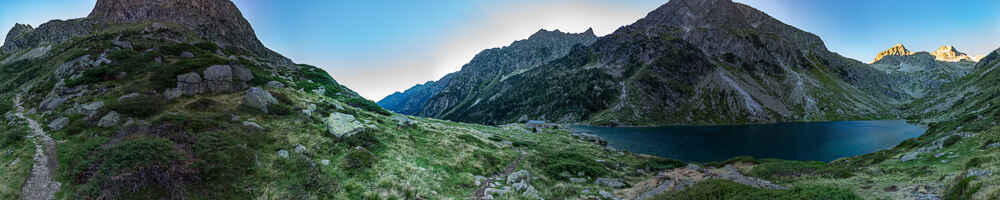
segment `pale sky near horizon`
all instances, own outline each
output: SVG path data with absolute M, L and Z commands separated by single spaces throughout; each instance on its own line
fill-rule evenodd
M 402 91 L 416 84 L 437 79 L 459 69 L 481 50 L 505 46 L 516 40 L 524 39 L 540 29 L 580 32 L 592 27 L 599 36 L 609 34 L 619 27 L 632 23 L 663 4 L 667 0 L 510 0 L 506 1 L 468 0 L 409 1 L 372 0 L 364 1 L 342 0 L 304 0 L 296 1 L 248 0 L 233 0 L 253 26 L 261 41 L 267 46 L 299 63 L 315 65 L 327 70 L 335 79 L 369 99 L 376 101 L 396 91 Z M 788 24 L 819 35 L 830 50 L 867 63 L 879 52 L 901 42 L 912 51 L 932 51 L 943 45 L 951 45 L 972 56 L 986 54 L 1000 46 L 1000 0 L 972 0 L 946 4 L 934 0 L 886 1 L 845 0 L 839 1 L 764 0 L 734 0 L 759 9 Z M 36 27 L 49 20 L 85 17 L 93 7 L 95 0 L 0 0 L 0 40 L 4 39 L 8 30 L 15 23 L 25 23 Z

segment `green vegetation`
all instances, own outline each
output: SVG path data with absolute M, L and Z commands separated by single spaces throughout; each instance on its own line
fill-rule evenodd
M 682 191 L 668 192 L 655 197 L 652 199 L 663 200 L 755 200 L 772 199 L 776 200 L 780 199 L 795 200 L 848 200 L 863 199 L 850 190 L 838 188 L 819 186 L 809 186 L 797 187 L 786 190 L 776 190 L 760 189 L 730 181 L 729 180 L 710 180 L 698 183 Z
M 33 143 L 25 138 L 31 131 L 25 126 L 7 126 L 7 121 L 0 119 L 0 128 L 4 128 L 0 132 L 0 170 L 0 199 L 20 199 L 22 186 L 26 181 L 30 173 L 33 162 L 32 157 L 35 151 Z

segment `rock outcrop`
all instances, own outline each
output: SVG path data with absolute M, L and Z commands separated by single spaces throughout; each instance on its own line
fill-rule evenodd
M 87 18 L 99 23 L 112 23 L 110 24 L 149 22 L 166 22 L 180 25 L 198 34 L 208 40 L 224 46 L 232 46 L 245 49 L 276 64 L 283 65 L 292 65 L 290 60 L 267 48 L 260 42 L 251 26 L 234 3 L 228 0 L 98 0 L 95 7 Z
M 67 41 L 74 37 L 83 36 L 89 34 L 93 31 L 93 24 L 90 20 L 84 19 L 74 19 L 72 20 L 53 20 L 34 28 L 27 25 L 17 24 L 9 31 L 4 43 L 0 49 L 0 53 L 7 54 L 30 49 L 49 45 L 53 45 Z

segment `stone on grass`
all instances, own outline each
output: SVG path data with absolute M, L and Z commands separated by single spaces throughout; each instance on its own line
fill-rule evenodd
M 330 160 L 324 160 L 326 159 L 320 161 L 320 163 L 324 166 L 328 166 L 330 164 Z
M 246 121 L 242 122 L 242 124 L 243 126 L 255 131 L 264 131 L 265 129 L 260 125 L 254 122 Z M 238 118 L 237 119 L 238 121 Z
M 342 137 L 348 137 L 362 130 L 364 126 L 358 121 L 356 119 L 354 116 L 337 112 L 333 112 L 325 119 L 325 123 L 328 129 L 328 132 L 339 138 Z
M 117 112 L 113 111 L 112 111 L 106 115 L 99 120 L 98 125 L 100 127 L 106 128 L 115 126 L 119 124 L 120 120 L 120 116 Z
M 65 117 L 61 117 L 51 122 L 48 126 L 52 131 L 57 131 L 62 129 L 67 125 L 68 125 L 70 121 L 69 118 Z
M 621 179 L 615 178 L 598 178 L 595 182 L 596 184 L 609 187 L 616 188 L 623 188 L 627 185 L 624 184 Z
M 296 145 L 295 150 L 298 153 L 303 153 L 307 151 L 306 147 L 302 146 L 304 145 L 298 144 L 300 145 Z
M 131 93 L 126 95 L 125 95 L 118 98 L 117 100 L 120 102 L 130 100 L 134 98 L 137 98 L 141 96 L 141 94 L 137 93 Z
M 278 156 L 281 158 L 288 158 L 289 156 L 289 152 L 286 150 L 279 150 L 278 152 Z
M 193 53 L 189 52 L 185 52 L 187 51 L 180 53 L 180 57 L 187 58 L 193 58 L 196 56 Z
M 901 158 L 901 162 L 904 162 L 917 159 L 919 154 L 919 152 L 911 152 L 906 154 Z
M 280 82 L 276 81 L 271 81 L 267 82 L 267 84 L 268 87 L 277 88 L 283 88 L 286 86 Z
M 257 87 L 253 87 L 248 90 L 244 96 L 242 104 L 249 107 L 257 109 L 265 113 L 268 113 L 268 106 L 275 103 L 278 103 L 278 100 L 275 98 L 267 91 Z

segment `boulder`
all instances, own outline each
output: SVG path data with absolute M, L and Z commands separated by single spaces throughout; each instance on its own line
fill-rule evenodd
M 215 93 L 231 92 L 234 91 L 233 76 L 232 67 L 228 65 L 213 65 L 208 68 L 204 71 L 205 87 L 208 91 Z
M 44 100 L 40 103 L 40 109 L 43 110 L 54 110 L 56 109 L 70 99 L 67 97 L 60 97 L 56 96 L 54 97 L 50 97 Z
M 989 176 L 992 175 L 992 171 L 991 171 L 987 169 L 969 169 L 966 175 L 966 178 L 971 177 Z
M 621 181 L 623 180 L 616 178 L 598 178 L 595 182 L 596 184 L 609 187 L 616 188 L 623 188 L 627 185 Z
M 234 79 L 239 81 L 242 82 L 247 82 L 252 81 L 254 77 L 252 71 L 244 67 L 238 65 L 236 66 L 232 66 L 232 71 Z
M 201 93 L 205 91 L 202 84 L 203 78 L 196 72 L 192 72 L 184 74 L 177 76 L 177 88 L 185 95 L 196 95 Z
M 508 175 L 506 181 L 507 184 L 512 184 L 516 183 L 523 182 L 527 183 L 530 179 L 529 180 L 530 174 L 531 173 L 525 170 L 521 170 L 516 172 L 515 172 Z
M 116 39 L 111 41 L 112 45 L 125 49 L 132 49 L 133 47 L 131 43 L 129 42 L 124 41 L 120 41 Z
M 583 183 L 587 182 L 587 179 L 583 178 L 570 178 L 570 182 L 573 183 Z
M 48 126 L 52 131 L 57 131 L 62 129 L 69 124 L 70 121 L 69 118 L 65 117 L 61 117 L 51 122 Z
M 182 90 L 178 88 L 172 88 L 165 90 L 163 96 L 168 100 L 172 100 L 177 98 L 183 95 L 183 90 Z
M 141 97 L 141 94 L 135 93 L 132 93 L 125 95 L 118 98 L 117 100 L 120 102 L 130 100 L 136 98 Z
M 196 56 L 193 53 L 189 52 L 185 52 L 187 51 L 180 53 L 180 57 L 187 58 L 193 58 Z
M 119 124 L 120 122 L 120 116 L 117 112 L 113 111 L 112 111 L 106 115 L 99 120 L 98 125 L 100 127 L 106 128 L 115 126 Z
M 392 116 L 392 120 L 395 121 L 398 126 L 412 126 L 416 125 L 416 122 L 408 117 L 407 116 L 399 115 L 394 115 L 396 116 Z
M 264 131 L 265 129 L 260 125 L 254 122 L 246 121 L 242 122 L 242 124 L 243 126 L 255 131 Z
M 286 150 L 279 150 L 278 152 L 278 156 L 281 158 L 288 158 L 289 156 L 289 152 Z
M 74 105 L 74 107 L 69 110 L 69 113 L 73 114 L 77 114 L 86 115 L 88 120 L 89 119 L 93 119 L 97 116 L 95 116 L 100 109 L 105 105 L 103 101 L 97 101 L 86 104 L 80 104 Z
M 325 119 L 325 123 L 328 129 L 328 132 L 339 138 L 342 137 L 348 137 L 354 134 L 363 130 L 363 126 L 354 116 L 341 113 L 335 112 L 328 115 L 330 116 Z
M 330 164 L 330 160 L 324 160 L 326 159 L 320 161 L 320 163 L 324 166 L 328 166 Z
M 901 162 L 904 162 L 917 159 L 919 154 L 919 152 L 911 152 L 906 154 L 901 158 Z
M 283 88 L 286 86 L 280 82 L 276 81 L 271 81 L 267 82 L 267 84 L 268 87 L 277 88 Z
M 295 146 L 295 152 L 300 153 L 305 153 L 307 150 L 307 148 L 300 144 Z
M 249 89 L 246 93 L 243 98 L 242 104 L 249 107 L 257 109 L 265 113 L 268 113 L 268 106 L 275 103 L 278 103 L 278 100 L 275 98 L 267 91 L 257 87 L 254 87 Z

